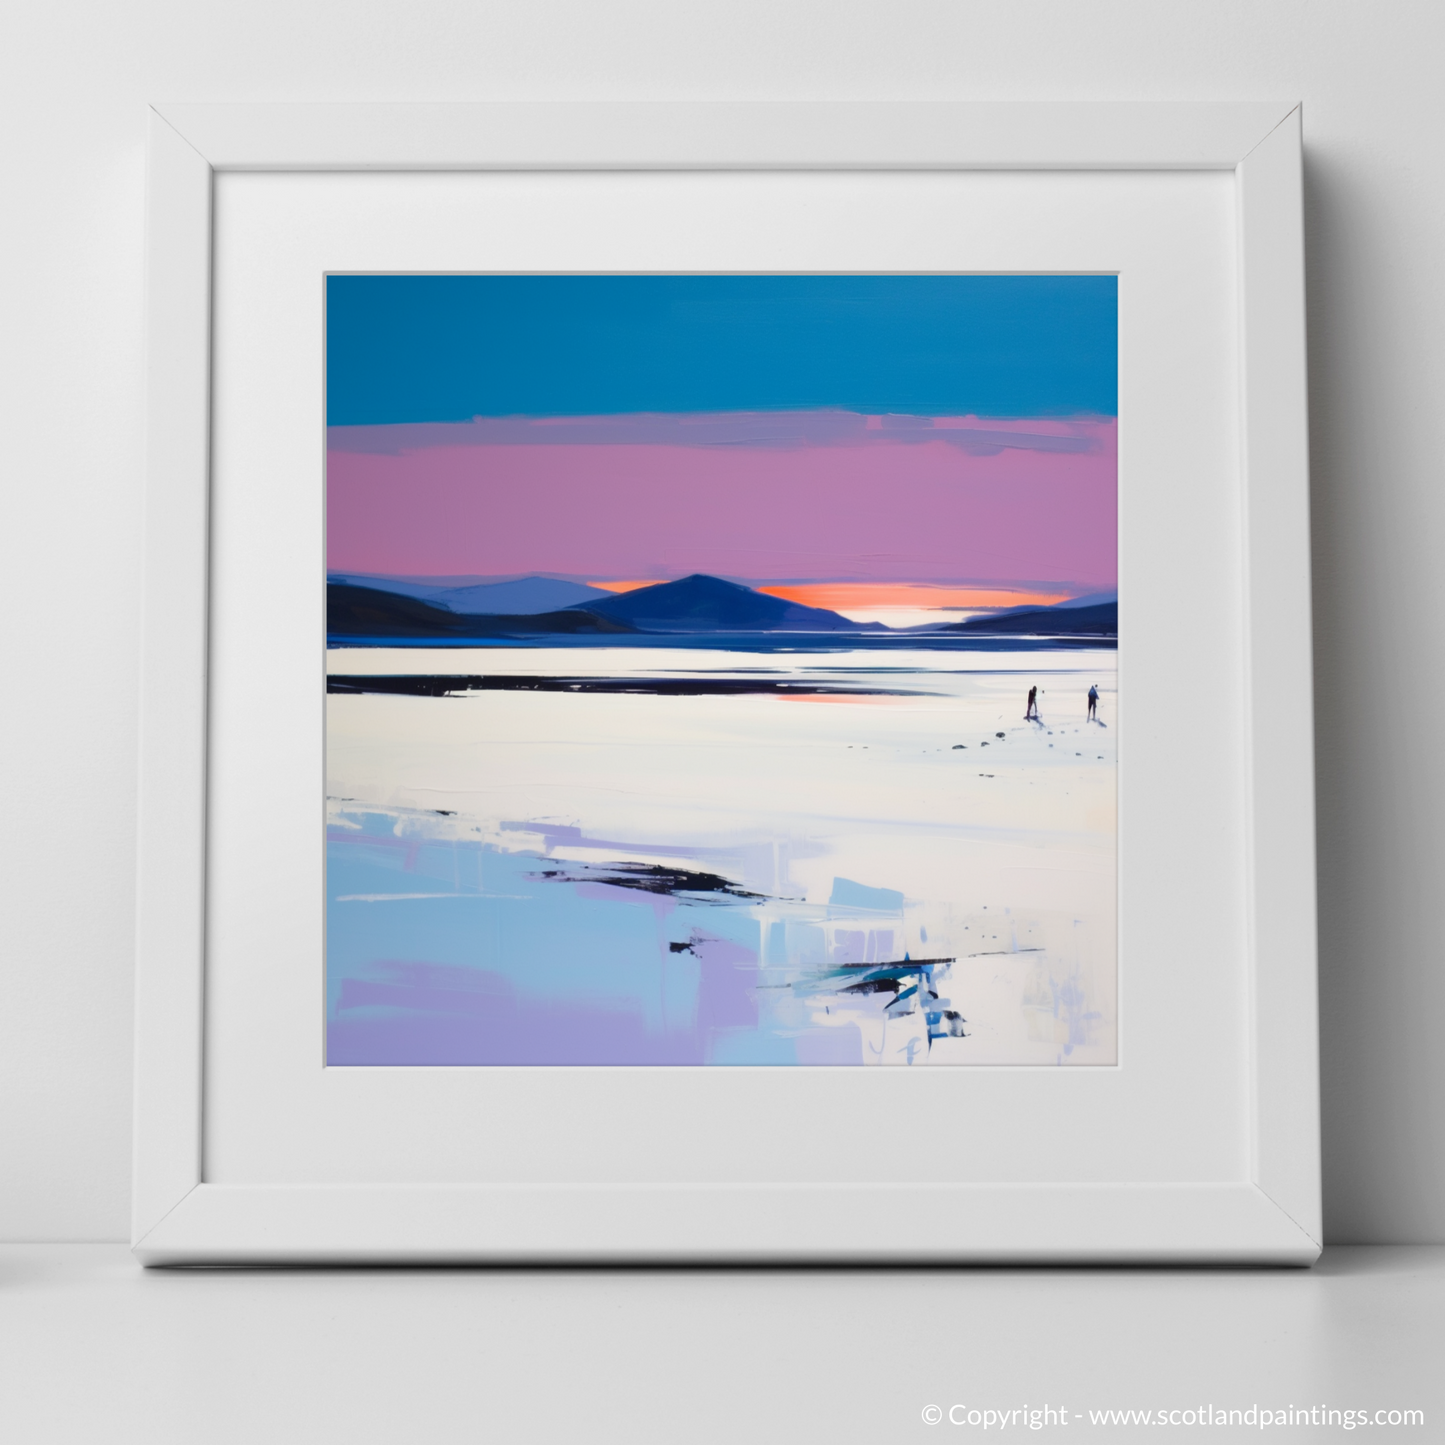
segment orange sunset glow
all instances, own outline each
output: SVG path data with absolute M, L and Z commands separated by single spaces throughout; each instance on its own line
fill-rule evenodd
M 978 611 L 1021 606 L 1047 606 L 1066 600 L 1073 594 L 1065 590 L 1039 590 L 993 586 L 969 586 L 883 582 L 827 582 L 764 585 L 754 588 L 760 593 L 812 607 L 838 611 L 908 608 Z M 589 580 L 588 585 L 618 594 L 663 583 L 669 579 Z
M 757 590 L 768 595 L 809 606 L 842 612 L 885 608 L 978 610 L 1035 605 L 1051 605 L 1068 599 L 1070 592 L 1000 588 L 996 586 L 950 586 L 914 583 L 803 583 L 761 586 Z

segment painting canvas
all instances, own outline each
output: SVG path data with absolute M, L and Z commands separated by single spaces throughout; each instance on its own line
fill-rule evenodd
M 327 278 L 326 1061 L 329 1066 L 1072 1066 L 1116 1062 L 1117 448 L 1117 279 L 1101 275 L 576 275 L 334 275 Z

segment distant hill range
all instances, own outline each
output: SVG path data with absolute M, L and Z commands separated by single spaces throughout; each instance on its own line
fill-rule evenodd
M 1102 602 L 1064 603 L 1049 607 L 1018 608 L 949 625 L 937 630 L 947 633 L 992 636 L 1026 634 L 1041 636 L 1093 636 L 1116 639 L 1118 630 L 1117 599 Z
M 421 596 L 418 583 L 400 589 L 335 577 L 328 580 L 328 633 L 336 640 L 435 637 L 440 640 L 575 634 L 679 633 L 856 632 L 884 630 L 879 623 L 857 624 L 835 612 L 785 601 L 721 579 L 699 574 L 618 594 L 587 588 L 593 596 L 531 612 L 517 611 L 519 600 L 559 596 L 555 590 L 580 586 L 538 578 L 488 586 L 437 588 Z M 475 610 L 479 600 L 487 610 Z
M 776 598 L 744 586 L 702 574 L 695 574 L 680 580 L 637 589 L 613 596 L 610 600 L 586 606 L 592 614 L 627 624 L 641 631 L 790 632 L 878 631 L 882 624 L 858 624 L 838 613 Z
M 329 640 L 339 643 L 435 640 L 440 643 L 471 639 L 484 640 L 573 633 L 632 633 L 637 630 L 579 609 L 562 609 L 540 614 L 476 614 L 455 612 L 443 605 L 383 589 L 329 581 L 327 591 L 327 628 Z
M 497 583 L 460 578 L 448 579 L 379 578 L 362 574 L 332 574 L 328 577 L 330 582 L 389 592 L 418 599 L 457 613 L 504 616 L 536 615 L 606 600 L 615 595 L 607 590 L 569 581 L 542 577 L 530 577 Z
M 467 640 L 592 639 L 784 634 L 824 636 L 849 634 L 865 642 L 912 639 L 915 646 L 941 645 L 945 640 L 1026 635 L 1048 637 L 1112 637 L 1117 629 L 1117 603 L 1086 598 L 1049 608 L 1021 608 L 961 623 L 910 629 L 890 629 L 878 622 L 858 623 L 830 610 L 804 606 L 702 573 L 617 594 L 579 584 L 537 577 L 502 583 L 473 583 L 465 579 L 415 580 L 332 574 L 328 579 L 328 636 L 335 645 L 406 643 L 464 644 Z

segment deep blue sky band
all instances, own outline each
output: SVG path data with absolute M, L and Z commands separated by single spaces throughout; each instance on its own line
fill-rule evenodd
M 987 417 L 1117 413 L 1117 279 L 1107 276 L 346 276 L 327 277 L 327 392 L 329 425 L 468 420 L 473 416 L 609 414 L 840 407 L 867 413 L 975 414 Z

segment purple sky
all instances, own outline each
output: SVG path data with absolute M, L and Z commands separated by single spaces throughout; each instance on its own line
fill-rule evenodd
M 983 419 L 971 417 L 868 417 L 840 411 L 480 419 L 472 423 L 331 427 L 328 438 L 328 566 L 331 570 L 417 576 L 556 574 L 594 580 L 671 578 L 697 571 L 756 582 L 816 580 L 1065 583 L 1085 591 L 1113 587 L 1116 577 L 1116 424 L 1113 420 Z

